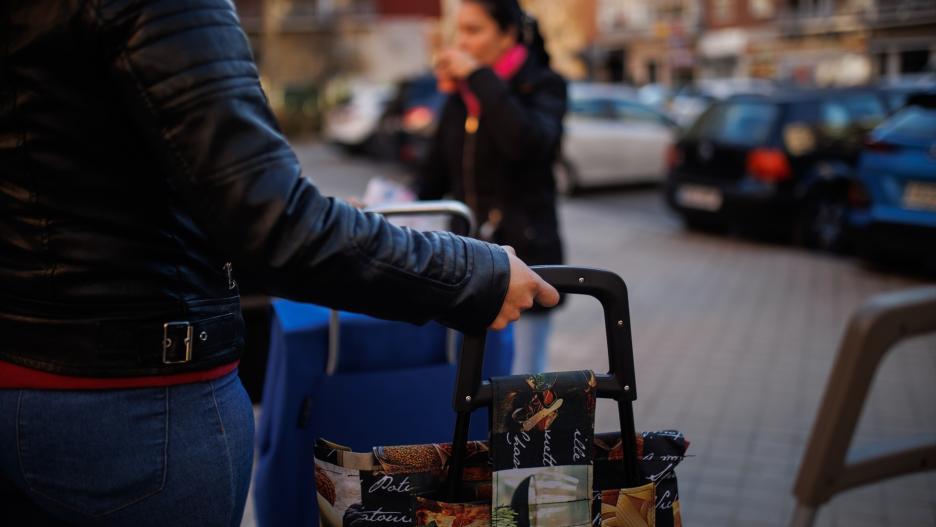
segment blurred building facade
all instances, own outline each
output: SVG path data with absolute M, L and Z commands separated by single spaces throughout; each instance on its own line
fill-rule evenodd
M 426 70 L 430 61 L 426 35 L 436 28 L 441 14 L 440 0 L 235 0 L 241 22 L 250 40 L 264 87 L 273 108 L 288 131 L 301 133 L 318 129 L 323 106 L 328 104 L 328 89 L 335 79 L 350 78 L 376 84 L 389 83 Z
M 335 44 L 340 47 L 350 62 L 345 69 L 345 74 L 373 83 L 391 83 L 405 77 L 424 72 L 430 67 L 429 35 L 437 30 L 441 13 L 440 0 L 374 0 L 366 3 L 367 9 L 358 11 L 358 16 L 345 16 L 340 20 L 341 40 Z
M 701 6 L 697 0 L 599 0 L 597 34 L 588 55 L 592 60 L 593 77 L 598 80 L 642 85 L 655 83 L 680 84 L 692 80 L 697 64 L 696 47 L 700 32 Z
M 641 85 L 654 83 L 677 86 L 701 79 L 762 78 L 809 85 L 856 84 L 882 79 L 895 79 L 931 71 L 936 67 L 936 0 L 520 0 L 525 9 L 538 19 L 556 69 L 571 79 L 585 79 Z M 322 92 L 333 78 L 354 78 L 373 83 L 389 83 L 429 69 L 433 47 L 452 34 L 455 13 L 462 0 L 235 0 L 242 23 L 250 38 L 273 109 L 287 113 L 315 114 L 322 101 Z
M 763 78 L 808 85 L 847 85 L 864 83 L 884 78 L 891 80 L 932 70 L 936 57 L 936 0 L 598 0 L 596 36 L 587 51 L 594 79 L 637 84 L 654 83 L 677 85 L 696 79 L 741 78 Z
M 272 87 L 315 81 L 338 72 L 376 82 L 390 82 L 423 69 L 428 65 L 427 33 L 437 26 L 442 10 L 440 0 L 235 0 L 242 24 L 251 40 L 256 58 L 265 80 Z
M 546 41 L 547 50 L 551 57 L 552 67 L 565 76 L 574 79 L 586 78 L 589 74 L 588 64 L 585 53 L 597 34 L 598 0 L 521 0 L 521 4 L 526 11 L 536 18 Z
M 702 0 L 703 14 L 698 42 L 698 58 L 697 77 L 703 79 L 750 77 L 774 77 L 774 71 L 770 51 L 777 38 L 775 21 L 779 12 L 775 0 Z
M 876 77 L 894 79 L 903 75 L 915 75 L 926 70 L 932 71 L 936 61 L 936 0 L 876 0 L 874 9 L 867 15 L 867 22 L 870 28 L 868 48 L 872 61 L 872 71 Z

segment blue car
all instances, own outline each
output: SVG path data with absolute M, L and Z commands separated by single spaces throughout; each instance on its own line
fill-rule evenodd
M 852 201 L 861 203 L 850 212 L 849 223 L 854 235 L 853 240 L 861 253 L 874 257 L 912 256 L 924 258 L 924 263 L 933 263 L 936 259 L 936 92 L 909 98 L 907 105 L 883 122 L 872 131 L 860 156 L 857 170 L 858 180 L 853 192 L 861 197 Z

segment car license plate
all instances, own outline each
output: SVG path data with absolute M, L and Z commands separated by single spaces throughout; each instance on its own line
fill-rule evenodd
M 923 183 L 917 182 L 908 182 L 904 188 L 903 203 L 906 208 L 930 210 L 936 210 L 936 184 Z
M 681 185 L 677 190 L 676 200 L 681 205 L 690 208 L 712 212 L 716 212 L 721 208 L 723 199 L 719 189 L 707 186 L 686 184 L 688 185 Z

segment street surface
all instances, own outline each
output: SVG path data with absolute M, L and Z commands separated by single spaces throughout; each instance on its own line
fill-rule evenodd
M 637 386 L 636 421 L 639 430 L 678 429 L 693 443 L 678 470 L 684 524 L 688 526 L 786 526 L 793 508 L 792 486 L 839 342 L 850 314 L 871 295 L 934 283 L 929 279 L 892 270 L 876 270 L 849 258 L 812 253 L 802 249 L 741 238 L 687 232 L 663 204 L 656 188 L 642 188 L 593 193 L 563 200 L 560 211 L 569 264 L 607 268 L 621 275 L 628 284 L 636 363 Z M 901 344 L 886 358 L 876 378 L 853 446 L 862 447 L 884 440 L 928 434 L 936 438 L 936 337 Z M 818 526 L 936 526 L 936 474 L 932 471 L 853 491 L 832 500 L 818 515 Z M 596 300 L 574 297 L 556 314 L 550 348 L 550 370 L 608 369 L 601 309 Z M 353 158 L 314 143 L 296 145 L 306 172 L 326 194 L 360 196 L 369 178 L 378 175 L 400 176 L 401 168 Z M 599 402 L 597 429 L 604 432 L 618 428 L 613 403 Z M 243 525 L 253 525 L 250 510 Z

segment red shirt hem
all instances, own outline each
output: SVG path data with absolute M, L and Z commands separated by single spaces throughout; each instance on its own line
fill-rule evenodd
M 233 371 L 238 367 L 239 360 L 207 370 L 158 376 L 105 378 L 99 377 L 81 377 L 56 374 L 18 365 L 0 360 L 0 389 L 52 389 L 69 390 L 120 389 L 168 386 L 201 382 L 217 379 Z

